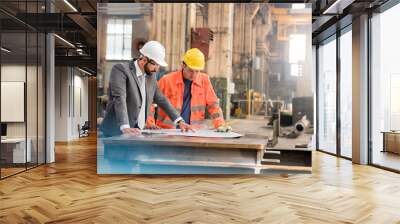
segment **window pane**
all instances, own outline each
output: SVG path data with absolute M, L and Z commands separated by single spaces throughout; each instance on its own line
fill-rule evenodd
M 124 59 L 129 59 L 127 60 L 131 59 L 131 43 L 132 41 L 130 36 L 126 37 L 124 39 Z
M 115 33 L 119 34 L 123 34 L 123 20 L 121 19 L 117 19 L 115 25 Z
M 109 19 L 107 27 L 108 27 L 107 34 L 107 46 L 106 59 L 111 60 L 131 60 L 132 34 L 132 19 Z
M 123 54 L 123 59 L 128 60 L 132 59 L 131 58 L 131 51 L 126 49 L 124 49 Z
M 30 156 L 27 164 L 28 168 L 36 166 L 38 162 L 38 147 L 37 130 L 38 132 L 37 124 L 38 120 L 37 119 L 38 113 L 37 115 L 38 94 L 37 84 L 38 68 L 37 66 L 38 62 L 38 34 L 35 32 L 28 32 L 27 35 L 28 50 L 27 73 L 26 87 L 27 95 L 26 103 L 27 105 L 26 109 L 27 111 L 27 135 L 28 151 L 32 152 L 27 154 Z
M 123 36 L 121 35 L 117 35 L 115 36 L 114 49 L 114 55 L 116 59 L 122 59 L 123 43 Z
M 350 31 L 340 36 L 340 59 L 341 67 L 340 90 L 340 100 L 341 104 L 340 107 L 341 115 L 340 113 L 341 127 L 341 155 L 351 158 L 352 156 L 352 32 Z
M 46 55 L 46 38 L 45 34 L 41 33 L 39 35 L 38 55 L 39 59 L 38 66 L 38 119 L 38 164 L 42 164 L 45 163 L 46 154 L 45 145 L 45 119 L 46 121 L 45 113 L 46 109 L 45 106 L 45 92 L 46 94 L 45 88 L 46 84 L 45 83 L 46 79 L 45 75 Z
M 299 76 L 299 68 L 298 64 L 291 64 L 291 68 L 290 66 L 291 72 L 291 76 Z
M 319 116 L 319 128 L 318 132 L 319 136 L 319 149 L 332 153 L 336 153 L 336 39 L 326 44 L 319 47 L 319 81 L 318 85 L 319 91 L 319 106 L 318 110 Z
M 299 61 L 303 61 L 305 60 L 306 36 L 305 34 L 299 34 L 295 35 L 290 35 L 289 50 L 289 63 L 298 63 Z
M 107 39 L 107 53 L 106 57 L 107 59 L 111 59 L 115 58 L 114 52 L 115 48 L 115 36 L 111 34 L 108 34 Z
M 1 83 L 0 87 L 1 91 L 1 134 L 2 136 L 0 148 L 0 179 L 32 167 L 45 162 L 45 111 L 44 96 L 45 91 L 44 78 L 40 75 L 45 73 L 44 69 L 45 61 L 45 43 L 46 39 L 45 35 L 39 27 L 33 28 L 16 21 L 16 18 L 25 18 L 27 12 L 33 23 L 39 23 L 36 13 L 44 13 L 44 0 L 37 0 L 33 1 L 1 1 L 0 5 L 7 8 L 10 14 L 2 12 L 0 12 L 1 22 L 8 21 L 1 24 L 0 32 L 1 58 L 0 62 L 1 68 L 0 76 Z M 9 15 L 18 15 L 15 18 Z
M 400 124 L 399 101 L 400 89 L 399 85 L 400 77 L 400 66 L 398 54 L 400 51 L 400 45 L 397 43 L 400 38 L 400 30 L 393 27 L 398 27 L 398 21 L 400 21 L 400 3 L 384 12 L 376 15 L 371 19 L 372 31 L 372 78 L 371 82 L 372 90 L 371 110 L 372 130 L 372 163 L 398 170 L 400 170 L 400 152 L 399 141 L 400 133 L 395 134 L 387 133 L 386 136 L 391 136 L 385 142 L 383 132 L 389 132 L 393 130 L 400 130 Z
M 0 105 L 1 113 L 2 137 L 6 139 L 1 142 L 8 141 L 9 143 L 5 144 L 1 144 L 1 172 L 2 178 L 25 170 L 26 162 L 31 162 L 31 140 L 26 141 L 26 120 L 24 115 L 25 111 L 25 93 L 26 87 L 27 65 L 26 57 L 27 55 L 26 34 L 23 30 L 22 32 L 14 32 L 2 33 L 1 38 L 1 47 L 8 50 L 1 50 L 1 107 Z
M 111 19 L 108 21 L 107 28 L 107 33 L 115 33 L 115 19 Z
M 124 33 L 127 34 L 131 34 L 132 32 L 132 20 L 127 19 L 126 21 L 125 19 Z

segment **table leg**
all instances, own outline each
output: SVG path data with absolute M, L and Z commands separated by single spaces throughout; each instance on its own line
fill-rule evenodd
M 259 150 L 257 153 L 256 165 L 261 165 L 261 161 L 262 161 L 264 155 L 264 151 L 263 150 Z

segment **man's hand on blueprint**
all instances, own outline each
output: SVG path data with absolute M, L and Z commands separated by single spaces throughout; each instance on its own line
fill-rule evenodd
M 146 125 L 146 129 L 151 129 L 153 130 L 158 129 L 162 129 L 153 122 L 148 122 Z
M 150 130 L 146 129 L 148 130 L 142 130 L 142 133 L 148 133 L 161 135 L 170 136 L 180 136 L 195 137 L 216 138 L 238 138 L 243 136 L 242 134 L 236 133 L 232 131 L 228 132 L 217 132 L 214 130 L 196 130 L 196 132 L 188 131 L 190 132 L 184 132 L 178 129 L 168 129 Z
M 179 128 L 180 128 L 182 132 L 186 132 L 190 131 L 195 132 L 195 130 L 191 127 L 192 126 L 188 124 L 183 120 L 182 120 L 178 122 Z
M 124 128 L 122 131 L 122 136 L 133 136 L 141 134 L 141 133 L 140 129 L 136 128 Z

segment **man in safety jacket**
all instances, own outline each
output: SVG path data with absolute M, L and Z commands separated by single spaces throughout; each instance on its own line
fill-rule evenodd
M 213 124 L 217 131 L 226 132 L 230 131 L 232 128 L 225 124 L 222 111 L 219 105 L 219 100 L 214 91 L 208 75 L 199 71 L 204 70 L 205 60 L 204 54 L 198 48 L 192 48 L 185 53 L 180 70 L 167 74 L 158 81 L 159 88 L 163 94 L 167 97 L 170 102 L 180 114 L 186 123 L 198 128 L 204 123 L 206 108 L 213 120 Z M 158 109 L 157 120 L 154 119 L 154 107 L 152 107 L 146 123 L 147 128 L 153 129 L 164 128 L 176 128 L 176 126 L 162 109 Z

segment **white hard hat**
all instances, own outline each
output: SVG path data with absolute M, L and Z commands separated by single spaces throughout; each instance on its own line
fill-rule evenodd
M 165 62 L 165 49 L 162 45 L 162 44 L 156 41 L 147 41 L 143 46 L 139 51 L 140 51 L 140 53 L 149 58 L 153 60 L 159 65 L 164 67 L 169 65 Z

